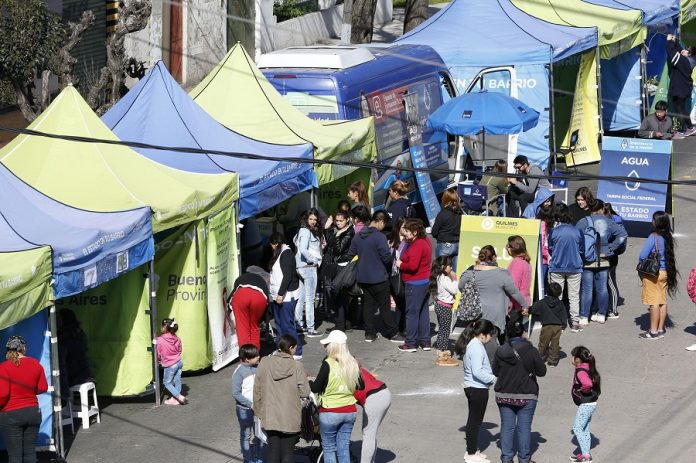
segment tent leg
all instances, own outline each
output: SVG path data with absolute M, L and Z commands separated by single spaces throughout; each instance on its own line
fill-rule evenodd
M 549 104 L 550 128 L 549 135 L 551 138 L 550 144 L 552 151 L 553 167 L 555 170 L 556 166 L 555 155 L 557 147 L 556 129 L 555 122 L 555 91 L 554 82 L 553 63 L 548 65 L 549 73 L 549 83 L 550 81 L 549 90 Z
M 242 268 L 241 253 L 241 230 L 238 225 L 240 222 L 240 215 L 239 203 L 237 202 L 233 205 L 233 209 L 234 219 L 235 223 L 233 223 L 234 231 L 236 238 L 237 259 L 238 275 L 241 275 L 243 270 Z
M 312 208 L 316 208 L 317 206 L 317 188 L 312 188 L 310 191 L 310 204 Z
M 52 398 L 53 406 L 53 418 L 54 438 L 57 437 L 56 444 L 56 454 L 62 462 L 65 458 L 64 437 L 63 431 L 60 374 L 57 329 L 56 309 L 54 304 L 49 307 L 49 321 L 50 341 L 53 390 Z
M 596 71 L 597 89 L 597 94 L 599 115 L 598 124 L 600 137 L 602 137 L 604 133 L 603 130 L 603 105 L 601 87 L 601 58 L 600 51 L 598 46 L 595 50 Z
M 647 84 L 647 63 L 646 47 L 644 43 L 641 47 L 640 54 L 641 86 L 641 118 L 645 118 L 648 114 L 648 95 L 646 86 Z
M 150 311 L 149 309 L 152 342 L 153 378 L 155 393 L 155 401 L 156 405 L 161 405 L 161 386 L 159 372 L 159 366 L 157 361 L 156 344 L 156 321 L 157 317 L 156 304 L 156 292 L 154 282 L 154 275 L 155 271 L 154 266 L 154 258 L 149 262 L 148 283 L 150 294 L 149 303 L 150 301 Z

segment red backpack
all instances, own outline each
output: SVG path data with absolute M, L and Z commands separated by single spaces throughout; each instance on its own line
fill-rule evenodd
M 696 303 L 696 268 L 692 268 L 689 275 L 687 282 L 687 292 L 692 301 L 692 302 Z

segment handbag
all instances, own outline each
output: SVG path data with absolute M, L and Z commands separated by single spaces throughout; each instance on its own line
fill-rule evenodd
M 654 240 L 655 245 L 654 248 L 646 258 L 639 261 L 636 268 L 637 272 L 641 275 L 652 276 L 658 276 L 660 269 L 660 256 L 659 251 L 658 240 L 657 235 Z
M 393 296 L 397 298 L 400 298 L 404 296 L 405 287 L 400 275 L 400 271 L 398 269 L 390 275 L 389 280 Z
M 472 278 L 465 282 L 460 292 L 460 300 L 457 309 L 457 315 L 459 319 L 466 322 L 470 322 L 476 320 L 482 316 L 482 310 L 479 289 L 475 277 L 475 272 L 472 268 Z

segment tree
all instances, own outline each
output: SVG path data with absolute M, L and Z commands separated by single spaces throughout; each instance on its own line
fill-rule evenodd
M 404 28 L 403 32 L 406 33 L 428 19 L 428 7 L 429 3 L 428 0 L 407 0 L 405 10 Z
M 56 75 L 60 90 L 72 83 L 84 94 L 92 109 L 101 114 L 121 96 L 123 77 L 129 62 L 125 55 L 124 42 L 125 35 L 143 29 L 151 14 L 151 0 L 126 0 L 121 6 L 117 28 L 107 41 L 107 65 L 101 70 L 99 80 L 88 89 L 76 79 L 74 71 L 76 60 L 71 53 L 80 40 L 85 30 L 94 23 L 93 11 L 85 11 L 78 22 L 64 23 L 59 16 L 49 11 L 43 0 L 1 0 L 0 5 L 0 86 L 0 102 L 17 105 L 27 121 L 32 122 L 49 104 L 49 83 L 51 75 Z M 41 90 L 36 90 L 35 79 L 40 79 Z M 101 101 L 108 101 L 105 106 Z M 107 98 L 102 97 L 107 92 Z
M 372 41 L 374 18 L 376 10 L 377 0 L 354 0 L 353 2 L 351 14 L 351 43 L 369 43 Z

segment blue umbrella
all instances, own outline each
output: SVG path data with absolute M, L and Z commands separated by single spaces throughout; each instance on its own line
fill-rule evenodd
M 502 135 L 517 134 L 534 128 L 537 124 L 539 117 L 539 113 L 519 100 L 501 93 L 483 91 L 463 94 L 447 102 L 435 111 L 428 119 L 428 123 L 431 128 L 454 135 L 475 135 L 481 133 L 492 135 Z

